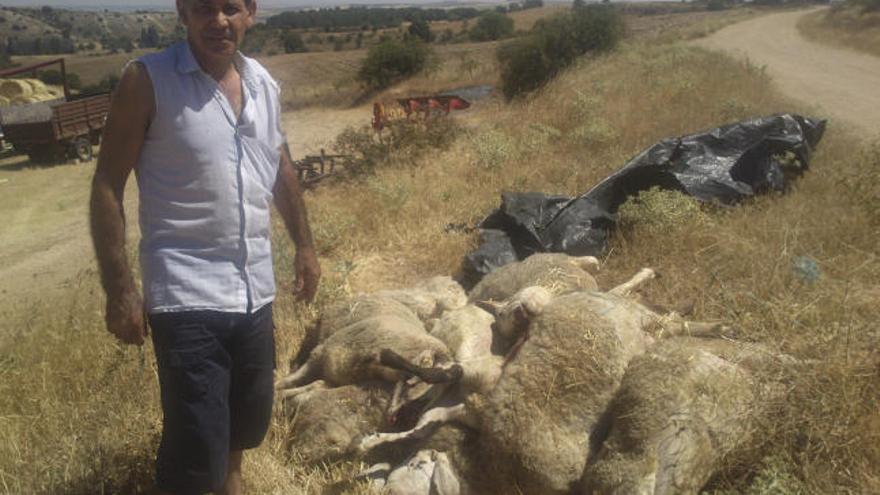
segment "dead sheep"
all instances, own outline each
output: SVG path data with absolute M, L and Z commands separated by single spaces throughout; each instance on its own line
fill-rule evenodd
M 717 339 L 675 338 L 656 344 L 647 353 L 631 361 L 610 409 L 611 432 L 597 457 L 585 471 L 582 495 L 627 495 L 631 494 L 678 495 L 697 494 L 721 466 L 722 460 L 744 447 L 759 443 L 759 423 L 767 418 L 773 403 L 779 398 L 782 389 L 770 380 L 761 379 L 756 371 L 766 371 L 785 360 L 758 346 Z
M 289 415 L 290 425 L 286 445 L 289 452 L 299 457 L 303 463 L 312 465 L 350 457 L 354 452 L 354 440 L 383 427 L 385 423 L 385 413 L 391 397 L 391 388 L 388 384 L 377 382 L 330 388 L 322 381 L 311 383 L 308 389 L 303 389 L 300 393 L 285 400 L 284 406 Z
M 297 354 L 291 361 L 291 369 L 295 370 L 305 363 L 313 349 L 339 330 L 367 318 L 383 315 L 391 315 L 404 319 L 416 318 L 423 322 L 440 315 L 447 310 L 459 308 L 466 304 L 467 298 L 463 288 L 449 276 L 437 276 L 419 282 L 410 288 L 391 290 L 383 290 L 367 294 L 361 294 L 332 303 L 325 308 L 317 322 L 306 330 L 306 334 Z
M 363 294 L 350 298 L 341 300 L 326 307 L 317 322 L 306 330 L 306 334 L 295 357 L 291 361 L 290 366 L 291 370 L 295 370 L 304 364 L 314 349 L 336 332 L 357 322 L 369 318 L 387 315 L 396 317 L 404 320 L 410 320 L 417 325 L 422 323 L 410 308 L 394 299 L 375 294 Z
M 588 455 L 602 437 L 606 409 L 631 359 L 644 352 L 657 336 L 670 336 L 690 331 L 702 334 L 719 329 L 718 325 L 684 321 L 675 315 L 660 315 L 626 296 L 639 285 L 654 277 L 653 269 L 643 269 L 629 281 L 607 292 L 579 291 L 553 297 L 542 307 L 532 308 L 525 339 L 514 358 L 509 360 L 495 388 L 484 397 L 472 395 L 468 407 L 480 431 L 485 451 L 492 453 L 489 460 L 503 478 L 514 479 L 524 493 L 567 494 L 581 478 Z
M 462 308 L 446 312 L 432 324 L 431 335 L 442 341 L 452 352 L 455 364 L 462 369 L 461 376 L 444 383 L 426 384 L 417 375 L 400 383 L 396 386 L 389 413 L 390 417 L 396 417 L 399 411 L 413 403 L 427 399 L 428 403 L 420 408 L 426 411 L 411 430 L 400 432 L 379 432 L 363 437 L 358 450 L 368 452 L 381 445 L 432 435 L 437 426 L 459 417 L 464 411 L 464 397 L 474 393 L 486 394 L 493 388 L 501 375 L 504 362 L 503 356 L 493 353 L 493 342 L 497 340 L 493 328 L 495 318 L 488 312 L 473 304 L 468 304 Z M 434 403 L 441 398 L 445 404 Z
M 419 451 L 399 467 L 393 468 L 388 462 L 375 465 L 360 476 L 369 480 L 373 492 L 385 495 L 461 495 L 465 493 L 448 458 L 444 453 L 429 449 L 424 449 Z
M 492 353 L 494 336 L 493 327 L 495 320 L 492 314 L 472 304 L 468 304 L 464 307 L 446 312 L 432 324 L 430 334 L 443 342 L 452 352 L 456 363 L 462 367 L 462 376 L 459 382 L 463 394 L 487 392 L 492 389 L 500 376 L 503 358 Z
M 471 291 L 468 296 L 469 301 L 505 301 L 522 289 L 531 286 L 540 286 L 548 289 L 555 294 L 576 290 L 599 290 L 593 275 L 598 271 L 599 261 L 593 256 L 575 257 L 559 253 L 536 253 L 522 261 L 505 265 L 486 275 Z
M 313 350 L 304 364 L 276 384 L 281 397 L 298 394 L 298 388 L 317 380 L 325 380 L 329 386 L 340 386 L 376 380 L 394 383 L 407 378 L 409 372 L 402 369 L 414 362 L 419 366 L 436 366 L 440 364 L 453 362 L 449 349 L 438 339 L 428 334 L 423 325 L 416 320 L 392 314 L 383 314 L 358 321 L 335 332 Z M 392 366 L 383 358 L 387 354 L 391 354 L 401 361 Z
M 394 299 L 410 308 L 423 321 L 440 316 L 445 311 L 463 307 L 468 301 L 466 293 L 459 283 L 448 276 L 436 276 L 420 281 L 410 288 L 378 291 L 377 295 Z

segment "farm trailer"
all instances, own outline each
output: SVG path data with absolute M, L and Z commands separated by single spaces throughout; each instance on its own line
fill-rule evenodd
M 19 68 L 0 71 L 0 79 L 30 72 L 36 76 L 38 69 L 60 63 L 64 92 L 64 99 L 0 108 L 0 118 L 5 140 L 12 144 L 16 151 L 27 154 L 33 162 L 45 162 L 67 158 L 78 158 L 84 161 L 91 160 L 93 155 L 92 146 L 99 144 L 101 133 L 105 124 L 110 105 L 110 93 L 77 98 L 70 97 L 63 58 Z

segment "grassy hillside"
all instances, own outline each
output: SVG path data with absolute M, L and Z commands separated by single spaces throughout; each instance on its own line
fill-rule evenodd
M 643 266 L 653 266 L 664 276 L 647 287 L 649 299 L 670 306 L 688 297 L 696 300 L 696 319 L 722 317 L 737 328 L 738 336 L 816 362 L 808 371 L 789 378 L 785 414 L 764 429 L 772 444 L 715 482 L 714 493 L 877 493 L 880 489 L 876 468 L 880 463 L 880 393 L 878 339 L 880 260 L 878 256 L 880 147 L 866 147 L 831 124 L 809 171 L 787 195 L 768 195 L 728 210 L 703 209 L 697 221 L 665 223 L 660 209 L 630 220 L 614 237 L 599 282 L 605 288 L 623 280 Z M 656 139 L 698 130 L 750 116 L 805 109 L 777 93 L 762 69 L 682 44 L 631 42 L 612 55 L 579 62 L 537 95 L 509 105 L 494 100 L 471 113 L 460 136 L 447 151 L 412 161 L 389 163 L 374 176 L 357 183 L 327 184 L 308 194 L 307 202 L 325 277 L 315 306 L 306 307 L 292 302 L 292 248 L 277 217 L 273 229 L 279 287 L 277 306 L 279 372 L 295 351 L 308 321 L 327 303 L 342 294 L 403 285 L 425 276 L 456 272 L 463 254 L 475 244 L 473 235 L 443 230 L 448 223 L 473 223 L 498 204 L 502 190 L 574 194 L 583 191 Z M 68 294 L 3 312 L 0 336 L 0 492 L 45 494 L 146 493 L 161 420 L 152 349 L 119 348 L 102 327 L 102 299 L 94 268 L 75 276 Z M 305 467 L 282 448 L 286 421 L 279 413 L 263 446 L 247 456 L 245 468 L 249 494 L 318 494 L 331 482 L 349 477 L 358 466 Z M 798 255 L 816 259 L 822 274 L 814 284 L 801 281 L 792 267 Z M 409 88 L 455 80 L 456 55 L 449 52 L 442 77 L 411 81 Z
M 172 12 L 119 12 L 70 10 L 50 7 L 30 8 L 0 7 L 0 39 L 3 49 L 13 53 L 57 53 L 57 50 L 48 50 L 44 42 L 51 38 L 70 40 L 69 48 L 61 51 L 69 53 L 70 49 L 92 51 L 124 46 L 121 40 L 132 40 L 136 46 L 143 29 L 154 28 L 159 36 L 166 37 L 173 33 L 177 24 L 177 15 Z M 35 49 L 32 42 L 41 40 L 45 45 L 40 49 Z
M 798 26 L 801 33 L 809 39 L 880 56 L 880 11 L 866 12 L 861 6 L 851 5 L 836 5 L 829 9 L 816 12 L 804 18 Z

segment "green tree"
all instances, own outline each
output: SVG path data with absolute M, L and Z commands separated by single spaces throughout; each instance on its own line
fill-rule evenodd
M 149 27 L 141 29 L 140 39 L 139 43 L 140 47 L 145 48 L 155 48 L 159 46 L 160 40 L 160 36 L 157 29 L 154 25 L 150 25 Z
M 410 25 L 408 29 L 408 34 L 411 36 L 416 37 L 425 42 L 429 42 L 432 41 L 432 34 L 428 22 L 422 18 L 415 18 Z
M 283 40 L 283 46 L 286 53 L 294 53 L 307 52 L 308 50 L 306 45 L 300 34 L 292 31 L 289 31 L 285 33 Z
M 416 74 L 425 68 L 430 52 L 429 47 L 419 39 L 411 39 L 405 42 L 393 39 L 389 39 L 371 47 L 358 73 L 358 80 L 370 89 L 383 89 L 398 81 Z
M 615 47 L 623 33 L 623 24 L 619 13 L 612 6 L 588 5 L 537 23 L 528 35 L 502 45 L 496 53 L 501 68 L 502 92 L 509 99 L 534 90 L 540 87 L 569 65 L 578 57 L 586 53 L 609 50 Z
M 514 29 L 513 19 L 503 14 L 494 11 L 486 13 L 479 18 L 475 25 L 470 31 L 470 38 L 474 41 L 492 41 L 511 36 Z

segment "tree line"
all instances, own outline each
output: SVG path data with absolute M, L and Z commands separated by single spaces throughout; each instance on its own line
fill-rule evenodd
M 487 10 L 468 7 L 446 9 L 438 8 L 421 8 L 415 7 L 397 8 L 352 7 L 348 8 L 335 7 L 307 10 L 284 12 L 271 17 L 266 22 L 267 26 L 272 28 L 319 29 L 326 31 L 361 29 L 366 30 L 384 29 L 397 27 L 402 23 L 420 20 L 428 22 L 439 21 L 456 21 L 472 19 L 484 14 Z M 497 7 L 499 11 L 510 12 L 543 6 L 543 0 L 526 0 Z

